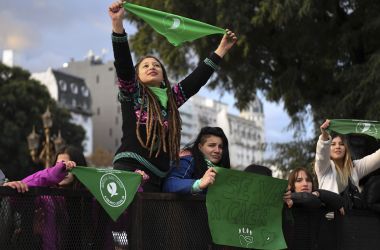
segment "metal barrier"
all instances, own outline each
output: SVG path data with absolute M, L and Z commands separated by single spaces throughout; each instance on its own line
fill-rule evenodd
M 209 230 L 204 196 L 186 196 L 174 194 L 158 193 L 137 193 L 135 199 L 126 213 L 121 216 L 117 222 L 113 222 L 91 195 L 85 191 L 76 191 L 48 188 L 30 188 L 29 192 L 21 194 L 6 187 L 0 187 L 0 249 L 7 249 L 139 249 L 239 249 L 237 248 L 213 245 Z M 290 249 L 304 249 L 342 250 L 379 249 L 380 243 L 380 219 L 379 215 L 366 211 L 353 211 L 344 216 L 336 216 L 334 220 L 326 219 L 324 210 L 307 210 L 298 208 L 284 209 L 283 223 L 284 235 Z

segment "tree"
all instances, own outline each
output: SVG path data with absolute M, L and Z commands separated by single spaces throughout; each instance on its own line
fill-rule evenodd
M 380 2 L 365 0 L 361 1 L 351 0 L 289 0 L 285 1 L 271 0 L 244 0 L 236 2 L 227 0 L 209 1 L 196 0 L 192 1 L 181 1 L 167 0 L 155 1 L 137 0 L 133 3 L 202 21 L 220 27 L 226 27 L 238 34 L 238 45 L 230 51 L 224 60 L 222 67 L 214 81 L 208 85 L 212 88 L 219 87 L 234 94 L 237 107 L 241 109 L 256 97 L 257 91 L 261 91 L 268 101 L 276 102 L 283 101 L 285 109 L 291 118 L 291 125 L 298 132 L 304 128 L 305 115 L 311 115 L 316 133 L 319 133 L 319 126 L 325 118 L 344 118 L 380 120 L 380 90 L 377 86 L 380 75 L 380 24 L 378 14 L 380 10 Z M 131 39 L 131 47 L 137 56 L 152 53 L 158 54 L 169 68 L 169 72 L 176 77 L 184 75 L 190 67 L 194 67 L 194 60 L 185 60 L 190 57 L 205 58 L 216 46 L 221 36 L 211 36 L 193 41 L 178 47 L 173 47 L 161 36 L 140 19 L 132 14 L 127 14 L 126 18 L 137 26 L 137 32 Z M 276 157 L 279 162 L 299 162 L 303 160 L 289 157 L 303 157 L 302 153 L 287 155 L 280 146 L 280 153 Z M 294 150 L 301 145 L 293 142 L 286 146 Z M 296 133 L 297 140 L 302 140 L 303 133 Z M 298 148 L 298 152 L 303 152 L 304 148 Z
M 53 116 L 53 121 L 52 134 L 57 134 L 60 129 L 62 136 L 68 144 L 75 145 L 81 147 L 85 136 L 84 128 L 70 123 L 71 116 L 68 110 L 64 109 L 58 107 L 56 102 L 51 98 L 47 89 L 37 81 L 30 79 L 30 73 L 18 67 L 10 68 L 0 63 L 0 141 L 0 167 L 9 179 L 20 179 L 29 173 L 35 164 L 32 163 L 27 144 L 27 137 L 32 131 L 34 125 L 37 133 L 43 134 L 41 115 L 44 113 L 48 105 Z
M 262 91 L 268 100 L 276 102 L 283 101 L 285 108 L 292 119 L 293 125 L 302 125 L 303 118 L 309 107 L 316 126 L 326 117 L 337 118 L 380 119 L 380 113 L 376 111 L 380 106 L 380 91 L 377 87 L 377 82 L 380 76 L 380 24 L 378 17 L 380 2 L 365 0 L 361 1 L 349 0 L 290 0 L 286 1 L 266 0 L 244 0 L 237 2 L 224 0 L 212 1 L 172 1 L 168 0 L 156 1 L 136 0 L 134 3 L 199 20 L 221 27 L 228 27 L 239 35 L 238 45 L 227 56 L 220 72 L 210 86 L 214 88 L 218 86 L 233 93 L 237 100 L 237 107 L 242 108 L 255 97 L 258 90 Z M 132 14 L 128 14 L 127 19 L 137 25 L 137 32 L 131 39 L 132 47 L 137 56 L 157 52 L 174 76 L 183 76 L 189 67 L 194 67 L 194 60 L 186 60 L 191 54 L 203 58 L 217 46 L 220 36 L 213 36 L 202 38 L 179 47 L 173 47 L 161 36 L 140 19 Z
M 314 161 L 315 155 L 315 144 L 314 140 L 298 140 L 293 142 L 285 143 L 276 143 L 272 145 L 273 149 L 276 153 L 276 157 L 266 161 L 267 165 L 275 165 L 282 175 L 278 177 L 286 178 L 291 170 L 300 167 L 304 167 L 310 170 L 311 173 L 313 173 L 313 167 L 311 163 Z

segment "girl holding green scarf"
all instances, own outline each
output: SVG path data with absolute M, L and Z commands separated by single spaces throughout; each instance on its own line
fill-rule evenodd
M 213 184 L 217 174 L 213 166 L 217 165 L 221 167 L 230 168 L 230 163 L 228 145 L 228 141 L 222 129 L 218 127 L 204 127 L 201 130 L 193 144 L 190 145 L 182 150 L 179 167 L 174 166 L 170 172 L 164 183 L 163 190 L 165 192 L 171 192 L 189 194 L 204 193 L 207 189 L 208 186 Z
M 125 14 L 121 0 L 110 5 L 108 13 L 111 18 L 113 31 L 112 39 L 117 77 L 117 83 L 119 87 L 119 100 L 121 104 L 122 120 L 123 118 L 121 145 L 118 149 L 114 159 L 114 168 L 131 171 L 138 169 L 142 170 L 151 177 L 144 187 L 144 191 L 157 192 L 161 191 L 161 182 L 170 169 L 170 162 L 179 162 L 181 123 L 178 108 L 192 96 L 198 92 L 202 86 L 206 84 L 225 54 L 233 47 L 237 40 L 235 34 L 228 30 L 221 40 L 216 50 L 207 58 L 199 63 L 195 70 L 183 80 L 171 87 L 165 68 L 155 56 L 144 56 L 134 67 L 128 43 L 127 35 L 123 26 L 123 19 Z

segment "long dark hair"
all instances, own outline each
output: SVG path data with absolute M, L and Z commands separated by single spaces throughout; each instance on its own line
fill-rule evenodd
M 223 147 L 221 162 L 216 165 L 226 168 L 230 168 L 230 162 L 228 144 L 228 140 L 222 129 L 219 127 L 203 127 L 197 137 L 193 143 L 185 147 L 184 150 L 190 151 L 194 159 L 195 167 L 194 173 L 194 177 L 198 178 L 202 177 L 208 168 L 207 163 L 202 152 L 201 152 L 199 148 L 199 144 L 204 144 L 209 136 L 216 136 L 222 139 Z
M 138 140 L 142 146 L 149 150 L 150 157 L 152 157 L 154 151 L 156 151 L 155 156 L 156 157 L 160 154 L 161 150 L 169 154 L 169 159 L 178 163 L 179 159 L 179 154 L 181 130 L 181 121 L 178 109 L 165 68 L 164 67 L 158 58 L 149 55 L 141 58 L 135 66 L 136 78 L 141 90 L 140 95 L 142 98 L 140 113 L 142 112 L 145 105 L 147 106 L 147 114 L 148 116 L 146 124 L 146 140 L 144 142 L 140 134 L 140 124 L 141 116 L 137 118 L 136 132 Z M 148 87 L 141 83 L 138 76 L 139 73 L 138 68 L 141 62 L 147 58 L 153 58 L 160 64 L 163 74 L 163 83 L 167 89 L 168 103 L 168 138 L 166 138 L 167 130 L 164 124 L 164 119 L 162 115 L 160 104 L 155 96 Z
M 56 152 L 55 162 L 56 162 L 59 155 L 64 154 L 65 154 L 69 155 L 70 159 L 70 160 L 75 162 L 77 166 L 80 166 L 87 167 L 87 162 L 82 152 L 83 151 L 78 148 L 73 146 L 65 146 L 61 148 Z M 74 179 L 72 185 L 71 184 L 72 189 L 81 189 L 85 187 L 79 182 L 75 176 L 74 175 Z

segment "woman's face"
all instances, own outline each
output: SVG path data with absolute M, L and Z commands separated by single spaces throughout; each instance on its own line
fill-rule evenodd
M 306 172 L 301 170 L 302 171 L 299 171 L 296 179 L 294 184 L 295 190 L 293 191 L 298 192 L 306 192 L 311 193 L 312 191 L 312 180 L 307 176 Z
M 163 80 L 163 70 L 159 62 L 154 58 L 146 58 L 141 61 L 141 62 L 138 67 L 138 76 L 141 82 L 142 83 L 148 86 L 159 87 L 160 87 L 161 83 Z
M 330 148 L 330 158 L 333 160 L 343 160 L 345 156 L 346 152 L 346 149 L 344 143 L 341 138 L 342 137 L 337 136 L 332 140 Z
M 62 186 L 67 186 L 71 184 L 73 182 L 74 178 L 73 174 L 71 173 L 67 173 L 66 177 L 57 185 Z M 59 154 L 57 157 L 57 163 L 62 161 L 66 162 L 70 160 L 70 156 L 67 154 Z
M 210 160 L 213 164 L 217 164 L 221 161 L 223 152 L 223 146 L 222 139 L 219 137 L 213 135 L 209 135 L 211 136 L 207 137 L 203 144 L 202 143 L 198 144 L 198 149 L 202 152 L 206 159 Z

